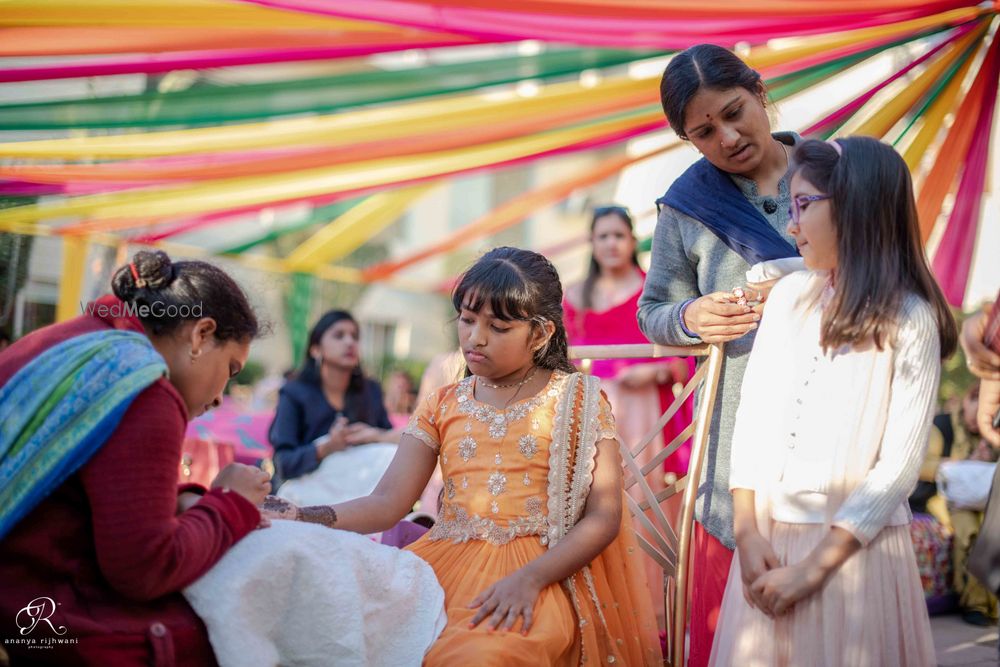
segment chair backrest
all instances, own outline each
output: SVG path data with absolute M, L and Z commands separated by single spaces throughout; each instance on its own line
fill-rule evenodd
M 639 493 L 625 494 L 630 512 L 644 530 L 636 532 L 641 548 L 663 569 L 663 579 L 667 636 L 666 662 L 673 667 L 682 667 L 685 663 L 685 641 L 690 554 L 695 502 L 708 440 L 708 431 L 715 403 L 722 361 L 722 345 L 708 345 L 675 347 L 647 344 L 571 346 L 570 358 L 580 361 L 582 370 L 589 372 L 591 361 L 598 359 L 639 359 L 677 357 L 703 357 L 697 369 L 661 416 L 639 443 L 621 447 L 626 474 L 626 490 L 638 487 Z M 642 466 L 636 459 L 656 438 L 694 392 L 700 388 L 701 393 L 692 422 Z M 662 476 L 663 462 L 691 438 L 691 450 L 687 474 L 677 479 L 658 492 L 654 492 L 650 480 L 656 475 Z M 668 520 L 664 505 L 678 493 L 683 493 L 678 520 Z M 644 500 L 634 500 L 637 494 Z

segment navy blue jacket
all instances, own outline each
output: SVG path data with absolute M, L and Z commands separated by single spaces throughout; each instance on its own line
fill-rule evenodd
M 391 423 L 384 405 L 381 387 L 377 382 L 366 378 L 361 392 L 348 392 L 342 412 L 333 407 L 327 400 L 320 386 L 309 382 L 296 379 L 290 381 L 280 390 L 277 410 L 269 432 L 269 438 L 274 450 L 273 461 L 276 469 L 272 480 L 273 490 L 277 489 L 284 480 L 297 478 L 313 471 L 319 466 L 314 440 L 328 433 L 335 420 L 342 414 L 352 423 L 361 422 L 378 428 L 392 429 Z

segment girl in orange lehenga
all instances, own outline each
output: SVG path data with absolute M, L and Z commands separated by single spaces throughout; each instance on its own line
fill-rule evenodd
M 445 592 L 448 625 L 425 657 L 424 665 L 570 665 L 587 664 L 656 665 L 662 662 L 657 632 L 636 540 L 624 515 L 622 470 L 613 418 L 596 379 L 576 373 L 569 361 L 561 307 L 562 291 L 556 269 L 540 254 L 512 248 L 498 248 L 486 254 L 464 275 L 453 295 L 460 341 L 469 370 L 467 378 L 433 393 L 419 406 L 400 442 L 399 452 L 375 491 L 369 496 L 334 506 L 337 527 L 366 533 L 386 529 L 402 518 L 420 495 L 439 458 L 446 485 L 441 510 L 435 528 L 409 548 L 432 565 Z

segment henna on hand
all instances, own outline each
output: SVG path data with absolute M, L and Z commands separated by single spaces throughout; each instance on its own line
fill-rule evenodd
M 323 505 L 321 506 L 311 506 L 299 508 L 298 516 L 298 520 L 322 525 L 330 528 L 334 527 L 337 521 L 337 516 L 333 506 Z
M 273 518 L 291 520 L 297 520 L 299 517 L 300 508 L 284 499 L 273 495 L 268 495 L 264 500 L 261 506 L 261 513 L 268 517 Z

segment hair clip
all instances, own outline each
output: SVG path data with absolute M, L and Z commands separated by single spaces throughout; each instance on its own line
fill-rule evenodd
M 135 265 L 133 261 L 132 263 L 129 263 L 129 267 L 133 276 L 135 283 L 137 288 L 141 289 L 146 287 L 147 283 L 145 279 L 141 278 Z
M 838 155 L 838 157 L 843 157 L 843 148 L 835 139 L 831 139 L 826 142 L 834 148 Z

